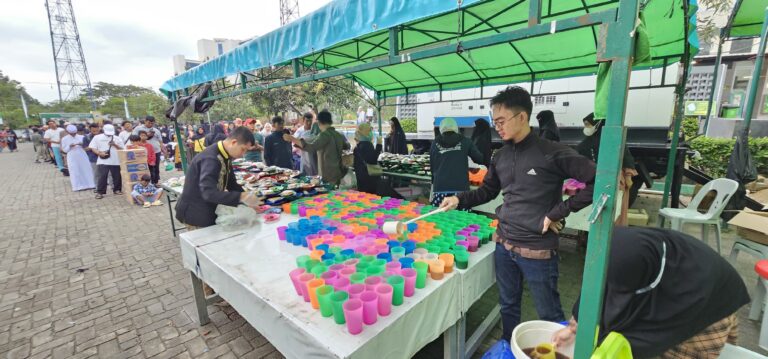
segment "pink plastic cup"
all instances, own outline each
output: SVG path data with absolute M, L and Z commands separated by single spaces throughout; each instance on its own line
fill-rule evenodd
M 382 281 L 382 278 L 378 276 L 372 276 L 367 278 L 366 278 L 364 282 L 365 284 L 366 290 L 373 291 L 377 285 L 378 286 Z
M 376 287 L 376 293 L 378 296 L 378 314 L 382 316 L 386 316 L 391 313 L 392 303 L 393 289 L 391 285 L 387 283 L 383 283 Z
M 350 283 L 349 279 L 346 277 L 338 277 L 334 283 L 333 286 L 335 291 L 348 291 L 348 290 Z
M 349 276 L 355 273 L 356 273 L 356 269 L 354 268 L 347 267 L 338 272 L 340 277 L 349 278 Z
M 328 271 L 323 273 L 322 273 L 320 277 L 325 281 L 325 284 L 332 285 L 334 284 L 338 277 L 338 276 L 337 272 L 333 271 Z
M 399 272 L 401 269 L 402 264 L 398 261 L 391 261 L 393 262 L 388 262 L 385 266 L 386 271 L 390 271 Z
M 303 274 L 307 272 L 305 268 L 296 268 L 289 273 L 289 276 L 292 282 L 297 293 L 297 295 L 302 295 L 301 284 L 299 281 L 298 277 Z
M 307 290 L 307 286 L 308 282 L 316 278 L 314 274 L 310 273 L 305 273 L 298 276 L 298 280 L 301 286 L 301 294 L 303 297 L 305 302 L 310 302 L 310 298 L 309 293 Z
M 471 252 L 475 252 L 478 250 L 479 244 L 479 238 L 475 236 L 469 236 L 467 239 L 469 246 L 468 250 Z
M 328 270 L 331 271 L 339 272 L 345 268 L 347 267 L 343 264 L 334 264 L 329 267 Z
M 409 297 L 413 296 L 415 292 L 415 284 L 417 275 L 417 271 L 412 268 L 401 269 L 401 275 L 405 278 L 404 289 L 404 296 Z
M 347 326 L 349 333 L 355 335 L 361 333 L 363 328 L 363 302 L 358 299 L 354 298 L 349 298 L 343 305 L 344 316 Z
M 360 295 L 360 299 L 363 303 L 363 323 L 367 325 L 371 325 L 376 323 L 377 319 L 378 309 L 378 296 L 376 292 L 371 290 L 372 291 L 365 291 Z
M 357 283 L 359 284 L 350 284 L 348 288 L 348 291 L 350 299 L 353 298 L 357 299 L 365 290 L 365 284 L 361 284 Z
M 285 232 L 288 227 L 286 226 L 282 226 L 277 228 L 278 236 L 279 240 L 284 241 L 286 240 L 286 237 Z

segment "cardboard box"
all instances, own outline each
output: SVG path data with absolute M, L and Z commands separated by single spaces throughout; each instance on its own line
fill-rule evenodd
M 751 241 L 765 245 L 768 245 L 768 212 L 757 212 L 749 210 L 745 210 L 740 212 L 728 222 L 731 225 L 735 226 L 737 230 L 737 234 L 743 238 Z
M 748 194 L 749 197 L 754 200 L 764 205 L 763 209 L 768 211 L 768 190 L 763 190 L 761 191 Z
M 121 172 L 129 172 L 127 173 L 136 172 L 147 172 L 149 171 L 149 167 L 147 163 L 143 162 L 144 163 L 122 163 L 120 164 L 120 168 Z
M 117 150 L 120 163 L 147 163 L 147 154 L 146 149 L 142 148 L 137 149 Z
M 121 170 L 121 176 L 123 183 L 130 182 L 136 183 L 140 180 L 141 176 L 145 174 L 150 175 L 149 171 L 130 172 L 126 172 Z

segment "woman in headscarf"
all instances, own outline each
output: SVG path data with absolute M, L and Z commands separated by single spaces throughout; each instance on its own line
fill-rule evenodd
M 400 123 L 396 116 L 390 119 L 390 132 L 386 138 L 385 147 L 385 152 L 396 154 L 408 154 L 405 132 L 402 128 Z
M 368 165 L 378 165 L 378 158 L 382 150 L 382 139 L 378 136 L 376 148 L 372 143 L 373 137 L 371 124 L 362 121 L 358 126 L 354 136 L 357 143 L 353 152 L 354 158 L 354 169 L 356 177 L 358 191 L 377 194 L 380 180 L 380 175 L 372 176 L 368 170 Z
M 600 342 L 611 332 L 620 333 L 629 341 L 634 359 L 654 357 L 684 359 L 717 358 L 726 342 L 734 344 L 738 332 L 736 311 L 750 301 L 744 282 L 736 270 L 723 258 L 702 241 L 679 232 L 657 228 L 617 227 L 614 231 L 605 286 L 604 301 L 598 336 Z M 580 301 L 576 300 L 569 326 L 557 332 L 552 338 L 555 345 L 567 345 L 575 339 Z
M 219 124 L 214 126 L 212 133 L 205 137 L 204 145 L 207 147 L 217 143 L 219 141 L 226 139 L 225 131 L 223 126 Z
M 96 188 L 94 180 L 94 176 L 91 165 L 83 146 L 84 135 L 77 135 L 77 127 L 74 125 L 68 125 L 66 128 L 68 135 L 61 139 L 61 149 L 66 155 L 67 167 L 69 172 L 71 185 L 73 191 L 78 191 L 92 189 Z
M 452 118 L 444 118 L 439 125 L 440 134 L 433 143 L 430 152 L 430 165 L 432 172 L 432 205 L 436 207 L 440 206 L 444 198 L 456 195 L 457 193 L 469 191 L 470 187 L 468 171 L 469 167 L 467 157 L 471 158 L 476 163 L 483 163 L 483 157 L 471 140 L 460 134 L 456 121 Z
M 268 123 L 265 123 L 261 131 L 262 136 L 266 137 L 267 136 L 273 133 L 273 127 L 271 123 L 270 122 L 266 122 Z
M 549 110 L 544 110 L 539 112 L 536 116 L 539 124 L 539 137 L 555 142 L 560 142 L 560 135 L 558 126 L 557 126 L 553 112 Z
M 206 148 L 205 143 L 205 132 L 203 127 L 198 127 L 195 133 L 193 133 L 188 141 L 190 142 L 192 151 L 191 150 L 190 161 L 194 158 L 195 155 L 202 152 Z
M 475 162 L 487 167 L 490 163 L 492 153 L 491 142 L 492 135 L 490 125 L 487 120 L 480 118 L 474 121 L 475 127 L 471 137 L 472 142 L 483 156 L 483 162 Z
M 583 119 L 584 127 L 583 132 L 586 137 L 577 145 L 576 150 L 579 154 L 591 159 L 592 161 L 597 162 L 599 157 L 600 140 L 605 120 L 594 119 L 594 113 L 591 113 Z M 622 171 L 619 177 L 619 189 L 623 191 L 622 204 L 620 215 L 616 222 L 617 225 L 628 225 L 628 210 L 630 206 L 630 191 L 633 182 L 632 177 L 639 175 L 635 168 L 635 161 L 628 148 L 625 146 L 622 165 Z

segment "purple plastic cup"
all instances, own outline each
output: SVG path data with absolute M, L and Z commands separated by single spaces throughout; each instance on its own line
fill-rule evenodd
M 309 291 L 308 293 L 307 285 L 309 281 L 316 278 L 314 274 L 310 273 L 305 273 L 298 276 L 298 280 L 301 286 L 301 294 L 303 297 L 305 302 L 310 302 Z
M 306 209 L 308 209 L 304 206 L 298 206 L 298 215 L 301 217 L 306 217 Z
M 278 236 L 279 240 L 284 241 L 286 240 L 286 237 L 285 232 L 288 227 L 286 226 L 281 226 L 277 228 Z
M 343 305 L 344 316 L 349 333 L 355 335 L 361 333 L 363 328 L 363 303 L 359 299 L 353 298 L 349 298 Z
M 349 285 L 351 284 L 348 278 L 346 277 L 337 277 L 333 285 L 335 291 L 348 291 Z
M 344 265 L 350 268 L 356 269 L 356 265 L 359 261 L 359 259 L 355 258 L 351 259 L 349 259 L 344 262 Z
M 378 309 L 378 294 L 372 290 L 368 291 L 368 290 L 361 294 L 359 299 L 363 302 L 363 323 L 367 325 L 371 325 L 376 323 L 377 319 Z
M 413 296 L 415 292 L 415 285 L 417 274 L 416 270 L 412 268 L 401 269 L 401 275 L 405 278 L 404 289 L 404 296 L 409 297 Z
M 327 285 L 333 285 L 337 279 L 338 277 L 338 273 L 334 271 L 328 271 L 321 274 L 320 278 L 322 278 Z
M 376 287 L 376 293 L 378 296 L 378 314 L 382 316 L 386 316 L 391 313 L 392 303 L 393 289 L 391 285 L 387 283 L 383 283 Z
M 302 295 L 301 284 L 298 279 L 299 276 L 307 272 L 305 268 L 296 268 L 289 273 L 289 276 L 292 282 L 297 293 L 297 295 Z
M 351 298 L 359 298 L 360 294 L 362 294 L 366 289 L 365 284 L 361 284 L 357 283 L 359 284 L 350 284 L 347 291 L 348 291 L 350 299 Z
M 461 241 L 456 241 L 456 245 L 460 245 L 466 247 L 468 250 L 469 248 L 469 242 L 465 240 L 459 240 Z
M 383 281 L 381 276 L 372 276 L 367 278 L 366 278 L 364 282 L 365 284 L 366 290 L 373 291 L 375 288 L 377 286 Z

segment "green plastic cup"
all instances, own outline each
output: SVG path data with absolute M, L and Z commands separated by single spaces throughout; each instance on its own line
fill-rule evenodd
M 374 266 L 370 266 L 372 267 L 368 267 L 366 271 L 367 276 L 376 276 L 384 273 L 384 272 L 380 267 Z
M 349 298 L 349 294 L 345 291 L 338 291 L 331 294 L 330 297 L 332 305 L 332 314 L 334 318 L 335 323 L 340 324 L 345 324 L 345 319 L 343 309 L 343 305 Z
M 435 245 L 429 245 L 431 246 L 427 246 L 426 250 L 427 249 L 429 253 L 433 253 L 438 254 L 440 253 L 440 247 Z
M 416 248 L 426 248 L 427 246 L 428 245 L 424 242 L 417 242 L 416 244 Z
M 455 261 L 456 263 L 456 267 L 460 269 L 467 269 L 469 261 L 470 254 L 468 252 L 464 251 L 456 251 L 454 254 Z M 462 246 L 457 246 L 460 247 L 464 247 Z
M 314 274 L 319 278 L 322 273 L 326 272 L 328 267 L 327 266 L 322 264 L 319 264 L 311 268 L 313 269 L 311 269 L 310 273 Z
M 371 268 L 370 262 L 366 262 L 360 261 L 355 265 L 357 273 L 366 273 L 366 271 L 370 266 Z
M 425 262 L 415 262 L 413 265 L 417 272 L 415 287 L 420 289 L 425 288 L 428 269 L 428 264 Z
M 297 267 L 302 268 L 308 269 L 309 260 L 310 262 L 311 258 L 308 256 L 310 255 L 301 255 L 296 258 L 296 261 Z
M 376 259 L 374 256 L 366 255 L 362 255 L 364 256 L 360 257 L 360 262 L 364 262 L 368 263 L 372 262 Z
M 324 317 L 331 317 L 333 314 L 333 304 L 331 298 L 334 293 L 333 287 L 329 285 L 323 285 L 316 289 L 316 293 L 317 295 L 320 308 L 321 315 Z
M 361 273 L 359 272 L 351 275 L 350 275 L 349 279 L 352 284 L 363 283 L 366 278 L 367 277 L 365 273 Z
M 311 269 L 318 265 L 323 264 L 319 261 L 314 259 L 310 259 L 307 263 L 307 268 L 306 266 L 307 271 L 311 271 Z
M 335 260 L 336 259 L 327 259 L 322 261 L 322 263 L 327 267 L 333 265 L 337 263 Z
M 394 275 L 387 278 L 387 281 L 393 288 L 392 305 L 398 306 L 403 304 L 404 288 L 405 282 L 404 277 L 400 275 Z

